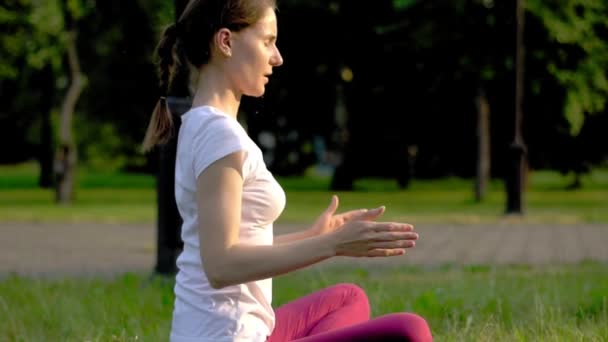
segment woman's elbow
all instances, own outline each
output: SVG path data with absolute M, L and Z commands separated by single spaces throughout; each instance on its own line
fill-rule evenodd
M 216 262 L 204 262 L 204 268 L 205 274 L 209 283 L 212 288 L 217 289 L 221 289 L 231 285 L 233 285 L 231 281 L 228 273 L 229 267 L 225 265 L 221 265 Z
M 210 286 L 214 289 L 218 289 L 218 290 L 226 287 L 229 286 L 228 282 L 225 281 L 220 278 L 208 277 L 209 282 Z

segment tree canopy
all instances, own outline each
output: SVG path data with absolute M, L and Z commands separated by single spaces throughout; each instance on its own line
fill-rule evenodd
M 411 0 L 382 0 L 370 3 L 343 0 L 325 1 L 286 0 L 279 3 L 279 44 L 286 61 L 276 72 L 264 99 L 246 99 L 243 116 L 255 141 L 272 134 L 277 144 L 264 150 L 272 160 L 268 166 L 279 174 L 300 173 L 318 159 L 314 152 L 319 141 L 338 154 L 373 155 L 385 161 L 416 151 L 415 175 L 422 177 L 453 175 L 471 176 L 475 168 L 475 98 L 482 87 L 487 95 L 491 116 L 493 173 L 499 176 L 504 162 L 504 150 L 513 136 L 515 12 L 512 2 L 489 0 L 462 0 L 442 2 Z M 151 157 L 138 152 L 149 114 L 158 96 L 154 51 L 162 27 L 174 20 L 173 2 L 157 0 L 5 0 L 0 7 L 0 25 L 4 33 L 0 38 L 0 97 L 5 105 L 0 111 L 0 140 L 14 147 L 0 158 L 2 164 L 42 157 L 45 144 L 45 114 L 51 117 L 52 142 L 57 140 L 57 118 L 61 101 L 70 83 L 66 55 L 66 18 L 61 7 L 65 4 L 79 31 L 76 41 L 86 86 L 77 104 L 74 125 L 80 160 L 93 168 L 154 171 Z M 524 100 L 524 134 L 532 167 L 584 170 L 580 165 L 605 161 L 606 144 L 593 144 L 598 127 L 605 127 L 608 59 L 608 4 L 602 0 L 568 0 L 557 5 L 539 0 L 526 0 L 526 82 Z

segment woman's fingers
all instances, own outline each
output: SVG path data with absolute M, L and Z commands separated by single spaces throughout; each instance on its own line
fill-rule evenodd
M 371 221 L 376 219 L 382 215 L 383 215 L 386 209 L 385 206 L 381 206 L 376 208 L 362 211 L 355 219 L 365 221 Z
M 415 241 L 411 240 L 399 240 L 395 241 L 376 242 L 369 244 L 368 247 L 370 250 L 377 249 L 398 249 L 411 248 L 415 247 Z
M 353 210 L 336 215 L 336 218 L 343 220 L 343 222 L 345 222 L 357 220 L 363 220 L 362 218 L 366 215 L 369 210 L 367 209 L 355 209 L 357 210 Z
M 368 229 L 374 232 L 380 233 L 385 232 L 409 232 L 414 231 L 414 227 L 410 224 L 390 222 L 366 222 Z
M 371 249 L 373 250 L 369 250 L 365 256 L 370 257 L 383 257 L 398 256 L 403 255 L 406 253 L 405 249 Z
M 414 231 L 414 227 L 409 224 L 393 222 L 357 221 L 348 224 L 349 228 L 339 230 L 337 232 L 343 239 L 337 246 L 337 255 L 365 257 L 382 257 L 404 255 L 406 249 L 415 247 L 415 242 L 420 236 Z
M 375 233 L 370 236 L 370 240 L 377 242 L 395 241 L 402 240 L 416 240 L 420 237 L 417 233 L 413 232 L 382 232 L 380 233 Z
M 371 209 L 359 209 L 346 212 L 338 215 L 340 219 L 344 220 L 344 222 L 353 221 L 369 221 L 374 220 L 382 215 L 385 211 L 385 207 L 383 206 L 377 208 Z

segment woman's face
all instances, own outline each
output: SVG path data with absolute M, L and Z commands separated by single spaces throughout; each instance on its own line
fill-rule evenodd
M 277 35 L 277 21 L 275 13 L 273 9 L 269 7 L 257 23 L 238 32 L 233 33 L 231 41 L 231 57 L 228 59 L 226 67 L 230 78 L 237 91 L 245 95 L 258 97 L 263 95 L 273 67 L 280 66 L 283 62 L 282 57 L 276 45 Z

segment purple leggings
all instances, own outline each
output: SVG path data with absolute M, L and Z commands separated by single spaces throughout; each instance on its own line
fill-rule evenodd
M 385 341 L 432 341 L 432 336 L 427 322 L 420 316 L 410 313 L 397 313 L 384 315 L 370 320 L 370 309 L 368 299 L 364 291 L 358 286 L 351 284 L 338 284 L 303 297 L 279 307 L 276 311 L 276 324 L 271 336 L 267 339 L 268 342 L 285 342 L 289 341 L 306 342 Z

